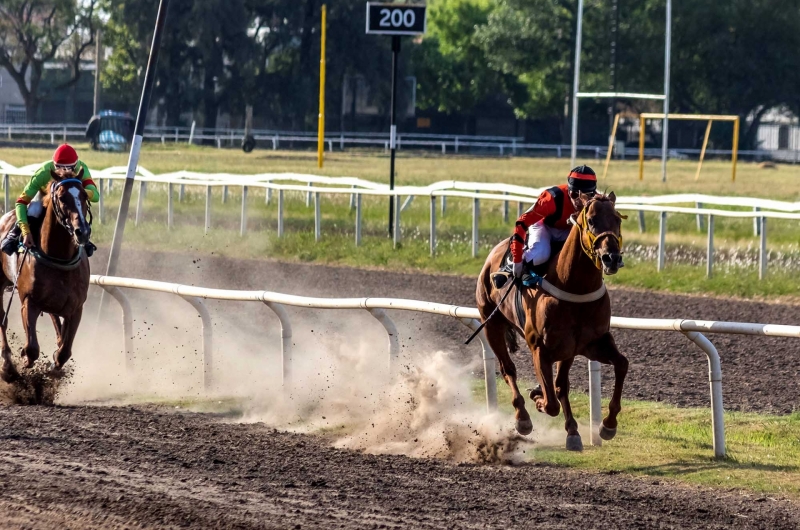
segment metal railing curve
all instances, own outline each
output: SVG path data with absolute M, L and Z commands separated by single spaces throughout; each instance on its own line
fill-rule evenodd
M 285 306 L 316 309 L 365 310 L 381 323 L 388 335 L 388 363 L 392 372 L 397 370 L 400 345 L 398 331 L 386 310 L 403 310 L 448 316 L 456 319 L 468 328 L 474 330 L 479 324 L 481 316 L 476 308 L 405 299 L 383 298 L 327 298 L 299 296 L 266 291 L 250 291 L 217 289 L 140 279 L 91 275 L 91 284 L 103 288 L 119 302 L 123 319 L 123 345 L 126 367 L 132 369 L 134 357 L 133 343 L 130 339 L 134 334 L 132 308 L 122 289 L 132 289 L 173 294 L 184 298 L 198 311 L 202 322 L 202 342 L 204 370 L 204 387 L 209 390 L 213 387 L 212 326 L 211 316 L 203 303 L 206 299 L 264 303 L 277 315 L 281 326 L 282 378 L 284 387 L 290 387 L 292 381 L 291 320 Z M 722 393 L 722 375 L 720 357 L 714 346 L 703 333 L 716 333 L 800 338 L 800 326 L 694 320 L 688 319 L 656 319 L 611 317 L 611 328 L 680 332 L 703 351 L 708 361 L 714 455 L 718 457 L 726 456 Z M 496 359 L 482 332 L 478 335 L 484 367 L 487 411 L 497 408 Z M 591 444 L 600 446 L 599 429 L 601 420 L 599 362 L 589 361 L 590 380 Z

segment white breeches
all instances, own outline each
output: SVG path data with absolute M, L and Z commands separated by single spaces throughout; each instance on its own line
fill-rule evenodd
M 551 241 L 566 241 L 571 229 L 560 229 L 547 226 L 542 219 L 529 227 L 526 247 L 523 254 L 523 262 L 530 262 L 535 266 L 545 263 L 550 257 L 551 251 Z

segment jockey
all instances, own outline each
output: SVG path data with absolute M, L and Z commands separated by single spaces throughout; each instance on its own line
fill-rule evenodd
M 551 241 L 565 242 L 571 230 L 567 220 L 575 213 L 581 211 L 584 205 L 583 195 L 593 196 L 596 192 L 597 181 L 595 172 L 590 167 L 583 165 L 572 169 L 568 177 L 568 183 L 550 188 L 541 193 L 536 203 L 517 220 L 514 234 L 511 239 L 510 246 L 513 262 L 514 279 L 520 279 L 525 286 L 531 287 L 541 282 L 541 277 L 529 270 L 524 264 L 539 265 L 549 260 L 551 252 Z
M 17 222 L 0 244 L 0 249 L 10 256 L 18 250 L 20 235 L 23 239 L 23 244 L 27 249 L 35 246 L 28 219 L 40 220 L 45 210 L 41 207 L 39 191 L 46 191 L 48 186 L 52 179 L 51 172 L 69 171 L 77 176 L 83 169 L 82 182 L 90 202 L 99 202 L 99 191 L 91 178 L 89 170 L 85 163 L 79 160 L 78 155 L 74 148 L 67 144 L 63 144 L 55 150 L 52 161 L 46 163 L 36 171 L 17 200 L 15 209 Z M 84 248 L 87 256 L 91 256 L 96 248 L 90 241 Z

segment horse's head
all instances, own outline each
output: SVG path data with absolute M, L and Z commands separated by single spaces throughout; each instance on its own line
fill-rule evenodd
M 615 208 L 616 194 L 612 192 L 608 195 L 598 194 L 591 198 L 586 197 L 584 209 L 577 215 L 577 223 L 581 230 L 581 244 L 588 255 L 595 261 L 595 265 L 606 274 L 616 274 L 620 268 L 624 267 L 622 247 L 621 220 L 627 217 L 619 214 Z
M 89 242 L 91 231 L 90 213 L 88 197 L 82 184 L 83 168 L 76 174 L 72 171 L 51 171 L 52 182 L 49 189 L 48 197 L 53 208 L 57 220 L 75 240 L 76 244 L 82 246 Z

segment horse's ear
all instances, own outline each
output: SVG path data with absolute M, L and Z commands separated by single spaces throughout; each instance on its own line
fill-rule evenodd
M 611 193 L 607 195 L 608 199 L 610 199 L 611 202 L 615 204 L 616 200 L 616 197 L 615 192 L 612 191 Z

